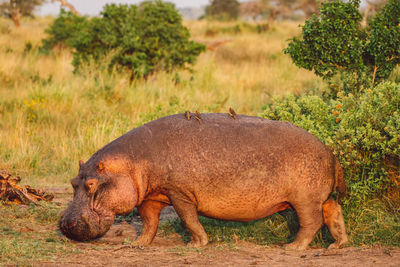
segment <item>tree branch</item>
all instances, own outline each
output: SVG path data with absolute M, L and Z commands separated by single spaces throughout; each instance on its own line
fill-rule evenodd
M 11 17 L 14 23 L 17 28 L 20 26 L 20 21 L 21 13 L 19 8 L 17 4 L 14 0 L 10 0 L 10 11 Z
M 339 65 L 335 63 L 334 62 L 334 66 L 338 69 L 342 69 L 341 70 L 345 69 L 345 67 Z
M 376 73 L 378 68 L 375 64 L 374 67 L 372 82 L 372 85 L 374 85 L 375 77 L 376 79 Z
M 61 3 L 61 6 L 65 6 L 66 7 L 73 13 L 78 16 L 81 16 L 81 14 L 77 11 L 73 5 L 69 3 L 65 0 L 55 0 Z

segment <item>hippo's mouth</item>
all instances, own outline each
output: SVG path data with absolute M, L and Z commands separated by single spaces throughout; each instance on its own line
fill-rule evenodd
M 79 241 L 84 241 L 93 240 L 102 237 L 110 228 L 114 221 L 114 214 L 94 205 L 93 204 L 92 208 L 88 207 L 81 212 L 80 216 L 73 216 L 73 212 L 69 211 L 69 207 L 60 220 L 59 227 L 62 233 L 67 237 L 74 240 Z

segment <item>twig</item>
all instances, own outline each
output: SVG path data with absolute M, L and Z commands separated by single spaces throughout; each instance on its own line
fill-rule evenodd
M 114 252 L 120 250 L 127 248 L 132 248 L 132 246 L 130 245 L 122 245 L 124 246 L 120 246 L 120 247 L 113 250 Z
M 335 63 L 334 62 L 334 66 L 337 68 L 342 70 L 345 69 L 345 68 Z
M 374 69 L 372 81 L 372 85 L 373 85 L 376 77 L 376 73 L 378 68 L 375 64 L 374 67 Z

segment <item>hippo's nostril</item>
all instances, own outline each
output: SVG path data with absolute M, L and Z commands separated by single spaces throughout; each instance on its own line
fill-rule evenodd
M 87 214 L 83 214 L 82 216 L 82 220 L 83 219 L 85 223 L 89 224 L 89 222 L 90 224 L 89 219 Z

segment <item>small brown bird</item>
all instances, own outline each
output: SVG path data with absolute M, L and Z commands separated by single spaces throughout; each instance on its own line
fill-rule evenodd
M 229 115 L 234 119 L 238 118 L 237 117 L 237 115 L 235 111 L 230 107 L 229 110 Z
M 185 114 L 186 119 L 189 120 L 190 120 L 191 116 L 191 112 L 190 111 L 186 111 Z
M 202 118 L 201 118 L 200 114 L 196 109 L 195 114 L 195 118 L 201 123 Z

